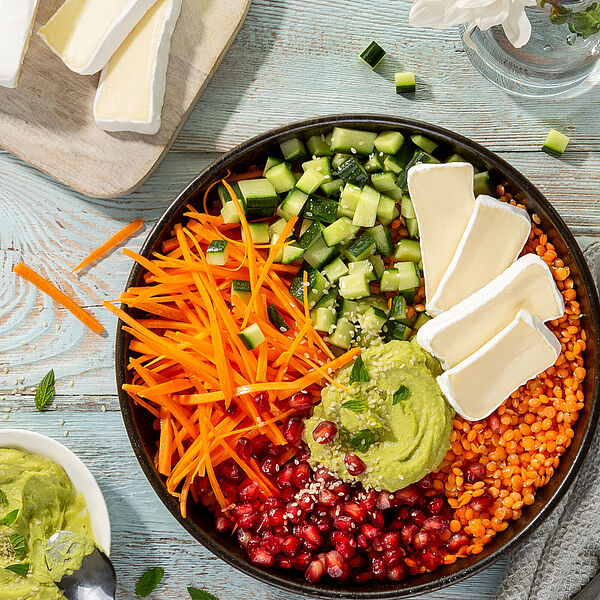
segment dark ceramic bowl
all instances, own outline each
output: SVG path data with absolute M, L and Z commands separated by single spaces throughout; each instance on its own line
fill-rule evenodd
M 245 142 L 224 155 L 204 170 L 181 192 L 150 233 L 140 253 L 146 257 L 169 236 L 174 224 L 183 220 L 184 204 L 197 201 L 208 184 L 226 175 L 227 171 L 238 172 L 253 164 L 264 162 L 269 150 L 285 139 L 297 136 L 304 138 L 326 132 L 336 125 L 377 131 L 394 128 L 405 133 L 421 133 L 433 139 L 449 152 L 457 152 L 481 169 L 489 169 L 501 180 L 524 192 L 528 210 L 538 215 L 549 239 L 570 268 L 577 290 L 583 316 L 582 321 L 589 338 L 585 357 L 585 404 L 575 428 L 575 436 L 550 482 L 537 493 L 535 503 L 523 509 L 523 516 L 494 538 L 479 555 L 459 560 L 455 564 L 442 567 L 433 573 L 415 576 L 399 583 L 373 582 L 360 586 L 353 585 L 309 584 L 300 573 L 258 567 L 251 564 L 232 536 L 217 533 L 212 515 L 200 506 L 191 506 L 187 520 L 181 518 L 176 500 L 168 494 L 162 478 L 155 469 L 153 459 L 157 438 L 150 415 L 144 410 L 134 405 L 120 387 L 129 380 L 127 371 L 129 336 L 124 333 L 119 322 L 116 345 L 116 373 L 123 418 L 134 450 L 144 472 L 161 500 L 174 516 L 192 536 L 219 557 L 250 576 L 295 594 L 317 598 L 396 599 L 436 590 L 460 581 L 487 567 L 509 552 L 517 543 L 525 540 L 551 511 L 573 482 L 588 450 L 597 424 L 600 408 L 598 397 L 600 371 L 597 367 L 600 327 L 600 313 L 596 288 L 581 250 L 568 228 L 551 204 L 530 181 L 495 154 L 466 138 L 436 126 L 406 119 L 365 115 L 320 117 L 276 129 Z M 135 264 L 126 286 L 141 285 L 142 269 Z

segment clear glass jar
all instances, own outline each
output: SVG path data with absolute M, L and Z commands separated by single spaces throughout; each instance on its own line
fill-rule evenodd
M 500 26 L 493 27 L 487 31 L 476 29 L 470 33 L 471 44 L 465 43 L 465 49 L 474 66 L 488 79 L 500 87 L 516 95 L 532 97 L 563 95 L 576 95 L 588 89 L 600 81 L 600 32 L 584 38 L 572 32 L 567 24 L 556 24 L 551 21 L 551 4 L 547 3 L 544 7 L 538 6 L 525 8 L 532 25 L 532 35 L 528 43 L 521 48 L 516 48 L 509 42 Z M 591 4 L 589 0 L 561 0 L 553 3 L 573 12 L 584 9 Z M 460 30 L 463 35 L 467 28 L 461 25 Z

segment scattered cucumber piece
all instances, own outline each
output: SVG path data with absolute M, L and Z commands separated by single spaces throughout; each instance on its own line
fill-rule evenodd
M 361 188 L 353 184 L 346 184 L 343 189 L 340 198 L 340 203 L 339 214 L 345 216 L 352 218 L 354 215 L 361 193 Z
M 344 179 L 339 178 L 329 181 L 325 181 L 321 184 L 320 188 L 326 196 L 330 196 L 334 194 L 339 192 L 344 185 Z
M 288 264 L 298 260 L 302 257 L 304 253 L 304 249 L 298 247 L 294 245 L 287 246 L 283 246 L 282 253 L 281 263 Z
M 280 164 L 275 165 L 265 172 L 265 176 L 271 183 L 278 194 L 287 192 L 293 189 L 296 183 L 295 177 L 288 165 L 284 162 L 278 163 Z
M 353 262 L 349 263 L 348 267 L 350 275 L 360 274 L 364 274 L 369 282 L 377 279 L 373 265 L 368 258 L 367 260 Z
M 348 240 L 353 239 L 358 232 L 360 228 L 352 223 L 351 218 L 343 216 L 338 219 L 323 230 L 323 239 L 328 246 L 334 246 Z
M 419 313 L 414 323 L 413 328 L 417 330 L 421 328 L 425 323 L 429 321 L 433 317 L 431 317 L 423 312 Z
M 277 329 L 282 332 L 289 330 L 289 326 L 288 325 L 279 311 L 274 304 L 270 303 L 267 308 L 267 314 L 270 321 L 273 326 Z
M 379 203 L 377 209 L 377 217 L 381 223 L 383 225 L 387 227 L 399 214 L 396 205 L 396 201 L 388 195 L 382 193 L 380 196 Z
M 384 256 L 388 257 L 393 254 L 393 245 L 391 235 L 389 228 L 380 224 L 368 229 L 368 232 L 372 237 L 375 240 L 377 251 Z
M 315 308 L 320 308 L 324 307 L 329 308 L 335 308 L 337 301 L 338 291 L 337 287 L 333 287 L 315 304 Z
M 454 153 L 445 160 L 445 163 L 463 162 L 467 162 L 460 154 L 456 153 Z
M 375 189 L 380 192 L 387 192 L 398 189 L 395 182 L 396 178 L 395 173 L 391 172 L 383 172 L 379 173 L 373 173 L 371 176 L 371 181 Z
M 332 200 L 309 197 L 304 213 L 305 216 L 313 220 L 328 223 L 332 223 L 336 220 L 339 203 Z
M 330 329 L 336 324 L 336 312 L 334 308 L 320 307 L 315 307 L 310 314 L 314 329 L 325 333 L 329 333 Z
M 224 240 L 212 240 L 207 248 L 206 255 L 207 263 L 220 266 L 226 265 L 228 258 L 228 242 Z
M 285 160 L 292 162 L 300 162 L 305 161 L 308 157 L 308 152 L 303 142 L 297 138 L 293 138 L 280 143 L 280 147 Z
M 411 238 L 418 238 L 419 236 L 418 226 L 418 222 L 416 218 L 412 219 L 407 218 L 405 219 L 406 225 L 406 227 Z
M 246 348 L 250 350 L 255 349 L 259 345 L 265 341 L 266 339 L 257 323 L 251 325 L 238 334 L 238 335 L 246 347 Z
M 305 193 L 310 195 L 310 194 L 314 193 L 325 180 L 326 176 L 325 174 L 316 170 L 306 170 L 296 183 L 296 188 Z
M 353 262 L 366 259 L 376 251 L 376 243 L 372 236 L 368 232 L 364 232 L 359 238 L 355 240 L 345 249 L 345 253 L 349 260 Z
M 237 208 L 233 202 L 227 202 L 221 210 L 221 215 L 223 219 L 224 223 L 240 223 L 240 217 Z
M 238 182 L 240 191 L 244 199 L 245 211 L 247 219 L 251 221 L 272 217 L 275 212 L 279 200 L 276 190 L 270 181 L 265 178 L 260 179 L 249 179 Z
M 236 295 L 242 300 L 246 303 L 250 300 L 251 294 L 251 285 L 249 281 L 239 280 L 233 280 L 231 287 L 231 296 Z
M 308 198 L 309 195 L 295 188 L 294 187 L 287 195 L 280 206 L 281 211 L 288 220 L 293 216 L 299 216 Z
M 386 52 L 377 42 L 373 41 L 359 54 L 359 59 L 372 69 L 375 69 L 381 62 L 386 55 Z
M 319 239 L 324 228 L 319 222 L 313 222 L 308 228 L 300 237 L 296 243 L 297 246 L 305 250 L 306 250 Z
M 335 324 L 335 330 L 327 338 L 328 343 L 342 349 L 348 349 L 350 346 L 355 333 L 355 326 L 347 319 L 344 317 L 340 317 Z
M 368 160 L 363 164 L 364 168 L 367 173 L 371 174 L 383 171 L 383 164 L 378 154 L 374 153 L 369 156 Z
M 412 219 L 416 219 L 416 214 L 414 208 L 411 198 L 407 195 L 403 195 L 401 202 L 401 215 L 406 218 Z
M 394 340 L 408 340 L 411 335 L 411 327 L 405 325 L 397 321 L 392 321 L 390 320 L 384 325 L 383 330 L 385 333 L 385 341 L 388 342 Z
M 379 204 L 380 194 L 377 190 L 366 185 L 362 190 L 360 196 L 352 221 L 354 225 L 362 227 L 370 227 L 374 226 L 376 221 L 378 204 Z
M 322 236 L 319 236 L 315 242 L 311 244 L 309 248 L 305 250 L 303 257 L 308 264 L 317 269 L 328 263 L 334 258 L 339 255 L 339 250 L 336 246 L 330 247 L 326 244 Z
M 251 240 L 256 244 L 268 244 L 270 241 L 270 237 L 269 224 L 266 222 L 258 222 L 256 223 L 248 223 L 248 227 L 250 232 Z M 245 231 L 242 229 L 241 235 L 242 241 L 246 241 Z
M 570 140 L 568 136 L 555 129 L 550 129 L 548 133 L 545 141 L 542 147 L 542 150 L 551 155 L 558 157 L 562 156 Z
M 283 162 L 283 160 L 279 158 L 272 155 L 269 155 L 266 161 L 265 166 L 263 171 L 263 175 L 266 176 L 266 172 L 272 168 L 274 166 Z
M 394 77 L 396 90 L 397 94 L 411 93 L 415 92 L 416 88 L 416 81 L 414 72 L 397 72 Z

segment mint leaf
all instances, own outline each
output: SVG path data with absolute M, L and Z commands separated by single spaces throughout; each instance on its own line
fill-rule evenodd
M 0 520 L 0 526 L 9 526 L 16 520 L 19 510 L 20 509 L 16 509 L 8 513 L 1 519 Z
M 586 38 L 592 36 L 600 31 L 600 2 L 595 2 L 585 8 L 577 11 L 573 11 L 557 3 L 552 3 L 551 21 L 556 25 L 560 25 L 564 24 L 568 25 L 570 31 L 580 37 Z
M 342 403 L 342 407 L 355 412 L 361 412 L 367 410 L 368 407 L 366 402 L 364 399 L 356 398 L 357 399 L 352 399 Z
M 192 587 L 188 587 L 187 589 L 189 593 L 192 600 L 218 600 L 217 597 L 205 591 Z
M 143 598 L 145 598 L 151 594 L 157 587 L 160 583 L 164 575 L 164 569 L 159 567 L 150 569 L 144 573 L 138 582 L 135 590 L 137 595 Z
M 362 452 L 366 452 L 368 450 L 375 440 L 374 434 L 369 430 L 364 429 L 359 432 L 350 440 L 350 444 L 358 451 Z
M 392 404 L 395 405 L 404 400 L 408 397 L 409 393 L 409 388 L 403 385 L 401 385 L 396 391 L 393 396 L 393 399 Z
M 13 572 L 22 577 L 24 577 L 28 574 L 30 565 L 27 563 L 22 563 L 20 564 L 16 564 L 10 565 L 5 567 L 5 570 Z
M 55 376 L 52 368 L 44 377 L 37 388 L 34 400 L 35 401 L 35 405 L 38 411 L 43 411 L 45 408 L 55 395 Z
M 9 537 L 15 556 L 20 559 L 25 558 L 26 554 L 25 537 L 21 534 L 14 534 Z
M 0 491 L 0 507 L 8 507 L 9 504 L 8 499 L 5 493 L 1 490 Z
M 351 373 L 349 381 L 350 384 L 359 381 L 367 382 L 370 381 L 370 376 L 365 366 L 362 357 L 363 356 L 359 356 L 354 363 Z

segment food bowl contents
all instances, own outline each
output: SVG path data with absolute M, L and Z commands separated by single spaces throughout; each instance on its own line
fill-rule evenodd
M 65 598 L 53 582 L 59 581 L 67 572 L 79 568 L 84 558 L 94 550 L 95 544 L 90 518 L 83 496 L 76 490 L 62 467 L 48 459 L 16 449 L 0 447 L 0 597 L 7 600 L 15 600 L 21 598 L 34 598 L 38 600 L 59 600 Z M 67 529 L 78 536 L 77 552 L 69 552 L 70 561 L 66 564 L 54 563 L 48 566 L 45 553 L 47 542 L 55 532 Z
M 375 132 L 336 127 L 326 135 L 287 139 L 271 151 L 265 164 L 214 182 L 184 210 L 182 220 L 147 258 L 127 251 L 143 268 L 141 280 L 120 297 L 128 312 L 107 304 L 130 335 L 127 391 L 133 402 L 153 415 L 156 433 L 155 466 L 186 517 L 189 502 L 200 503 L 214 513 L 216 530 L 236 538 L 254 565 L 302 572 L 308 581 L 398 581 L 478 553 L 535 499 L 536 490 L 548 482 L 574 435 L 574 425 L 582 408 L 586 333 L 581 327 L 577 291 L 569 269 L 541 228 L 538 217 L 526 215 L 523 194 L 475 167 L 426 136 L 396 131 Z M 427 315 L 426 306 L 439 291 L 440 315 Z

